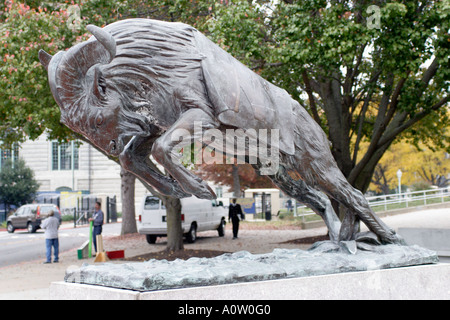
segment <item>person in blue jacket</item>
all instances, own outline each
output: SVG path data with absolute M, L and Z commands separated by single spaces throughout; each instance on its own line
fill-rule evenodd
M 104 219 L 104 214 L 102 210 L 101 209 L 101 203 L 97 201 L 95 204 L 95 211 L 93 215 L 89 220 L 89 221 L 93 221 L 93 231 L 92 233 L 94 246 L 96 253 L 97 251 L 97 244 L 96 237 L 97 235 L 101 235 L 102 231 L 102 227 Z

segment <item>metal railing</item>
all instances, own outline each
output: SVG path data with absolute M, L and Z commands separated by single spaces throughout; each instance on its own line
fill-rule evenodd
M 379 196 L 367 197 L 370 205 L 375 211 L 385 211 L 418 206 L 426 205 L 445 202 L 450 201 L 450 192 L 449 188 L 441 188 L 439 189 L 435 189 L 411 192 L 407 192 L 398 194 L 383 195 Z
M 450 202 L 450 188 L 442 188 L 438 189 L 424 190 L 422 191 L 406 192 L 398 194 L 380 195 L 376 196 L 366 197 L 372 209 L 376 212 L 387 211 L 412 207 L 423 206 L 439 203 Z M 293 213 L 295 217 L 301 217 L 304 223 L 305 217 L 315 215 L 315 214 L 312 210 L 305 206 L 297 206 Z

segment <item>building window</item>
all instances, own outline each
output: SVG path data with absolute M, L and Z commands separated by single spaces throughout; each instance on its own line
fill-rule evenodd
M 4 164 L 9 160 L 12 160 L 13 163 L 19 159 L 19 147 L 17 143 L 14 143 L 10 149 L 4 149 L 0 148 L 0 170 Z
M 74 171 L 79 169 L 79 148 L 77 143 L 73 142 L 65 143 L 52 142 L 52 170 L 72 170 L 72 163 Z

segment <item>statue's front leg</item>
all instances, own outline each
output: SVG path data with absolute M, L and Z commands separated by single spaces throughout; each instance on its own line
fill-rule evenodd
M 155 165 L 151 161 L 149 157 L 154 140 L 154 138 L 148 137 L 141 137 L 135 136 L 129 142 L 119 157 L 122 167 L 126 170 L 132 173 L 153 187 L 159 192 L 164 195 L 179 198 L 189 197 L 190 195 L 182 190 L 176 180 L 170 178 L 159 173 L 154 169 Z
M 189 148 L 194 141 L 200 139 L 194 135 L 202 134 L 203 130 L 217 128 L 218 124 L 214 119 L 201 109 L 190 109 L 181 116 L 174 125 L 159 138 L 155 142 L 152 149 L 152 157 L 165 168 L 178 182 L 184 191 L 203 199 L 215 199 L 216 195 L 208 185 L 200 178 L 185 168 L 179 161 L 179 148 Z M 202 129 L 202 130 L 195 130 L 195 126 Z

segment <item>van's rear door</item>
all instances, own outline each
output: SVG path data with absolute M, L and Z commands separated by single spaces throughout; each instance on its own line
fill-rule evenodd
M 165 225 L 166 218 L 165 220 L 166 213 L 165 215 L 165 208 L 163 209 L 161 208 L 160 199 L 154 196 L 147 196 L 143 205 L 143 209 L 141 215 L 141 223 L 145 225 L 159 226 Z

